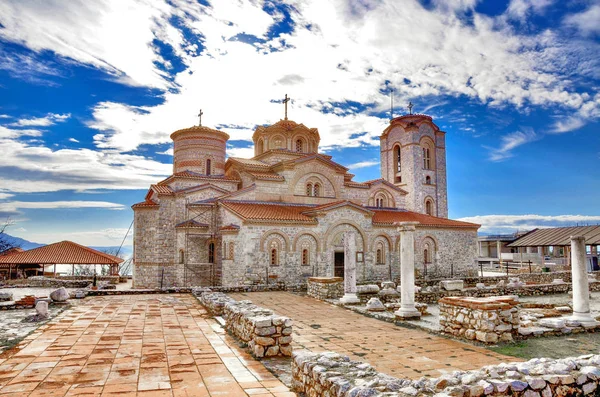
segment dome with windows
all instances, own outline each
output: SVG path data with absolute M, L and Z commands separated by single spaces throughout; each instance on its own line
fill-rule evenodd
M 283 150 L 300 153 L 317 153 L 320 140 L 319 132 L 317 128 L 309 128 L 304 125 L 287 119 L 283 119 L 270 126 L 258 126 L 253 135 L 253 139 L 255 147 L 255 157 L 265 152 L 273 150 Z
M 172 133 L 170 137 L 173 141 L 173 173 L 186 171 L 190 171 L 209 176 L 220 175 L 224 175 L 224 169 L 226 149 L 226 145 L 229 135 L 224 132 L 204 126 L 194 126 L 192 127 L 178 130 Z

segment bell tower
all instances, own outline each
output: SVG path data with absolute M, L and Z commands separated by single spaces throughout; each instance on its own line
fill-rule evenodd
M 445 134 L 432 120 L 430 116 L 419 114 L 409 114 L 394 118 L 380 137 L 380 147 L 381 175 L 383 179 L 407 191 L 406 201 L 407 209 L 416 212 L 444 218 L 448 218 L 445 142 Z

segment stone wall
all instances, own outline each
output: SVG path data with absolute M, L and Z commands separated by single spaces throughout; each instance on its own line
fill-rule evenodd
M 344 287 L 343 278 L 339 277 L 310 277 L 307 282 L 307 294 L 310 296 L 320 300 L 341 298 L 344 294 Z
M 248 301 L 242 301 L 238 302 L 222 293 L 205 290 L 196 291 L 199 301 L 214 315 L 223 316 L 225 323 L 225 328 L 244 342 L 246 342 L 252 353 L 259 358 L 273 356 L 292 356 L 292 329 L 293 321 L 286 317 L 275 315 L 272 310 L 261 308 Z
M 93 279 L 93 276 L 85 276 L 82 275 L 78 276 L 59 276 L 60 279 L 63 280 L 84 281 L 83 280 L 90 282 L 88 283 L 92 283 Z M 120 280 L 120 276 L 97 276 L 97 281 L 106 281 L 111 284 L 117 284 L 121 282 Z
M 457 371 L 439 378 L 422 378 L 418 380 L 399 379 L 379 372 L 368 363 L 352 361 L 347 357 L 333 352 L 315 353 L 304 350 L 294 353 L 292 361 L 292 389 L 298 393 L 303 393 L 310 397 L 325 396 L 347 397 L 366 396 L 372 397 L 429 396 L 459 396 L 480 397 L 486 395 L 537 397 L 596 395 L 600 394 L 600 355 L 588 355 L 557 360 L 538 358 L 522 363 L 513 363 L 488 366 L 476 371 Z
M 24 287 L 32 287 L 57 288 L 61 287 L 70 288 L 84 288 L 91 284 L 92 280 L 65 280 L 57 278 L 49 278 L 42 276 L 33 276 L 26 279 L 9 280 L 5 281 L 6 284 L 15 286 Z
M 518 300 L 510 296 L 502 296 L 498 297 L 479 298 L 463 297 L 446 297 L 439 301 L 440 316 L 439 321 L 442 331 L 452 335 L 470 340 L 476 340 L 486 343 L 508 342 L 513 340 L 516 335 L 519 323 Z

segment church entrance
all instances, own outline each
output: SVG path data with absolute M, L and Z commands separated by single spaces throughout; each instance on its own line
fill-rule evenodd
M 344 252 L 335 252 L 334 255 L 334 276 L 337 277 L 344 277 Z

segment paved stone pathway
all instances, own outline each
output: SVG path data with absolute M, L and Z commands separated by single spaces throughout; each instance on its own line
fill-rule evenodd
M 259 362 L 251 357 L 232 340 L 191 295 L 132 295 L 124 296 L 88 298 L 75 307 L 63 313 L 25 339 L 16 349 L 9 350 L 0 357 L 0 396 L 68 396 L 75 395 L 106 396 L 110 395 L 145 396 L 240 396 L 254 395 L 281 397 L 296 396 Z
M 350 356 L 354 360 L 368 362 L 380 371 L 396 377 L 416 379 L 425 376 L 437 377 L 455 370 L 472 370 L 487 365 L 520 360 L 490 351 L 484 348 L 434 335 L 421 330 L 400 327 L 393 324 L 367 317 L 339 307 L 308 297 L 285 292 L 256 292 L 229 294 L 236 300 L 248 299 L 258 305 L 274 310 L 278 314 L 290 317 L 294 320 L 294 349 L 306 349 L 316 352 L 333 351 Z

